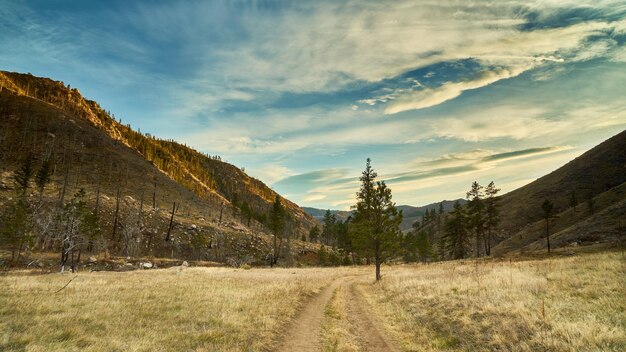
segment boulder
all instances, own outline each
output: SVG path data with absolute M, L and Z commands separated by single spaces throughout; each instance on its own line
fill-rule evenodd
M 140 264 L 141 268 L 145 269 L 149 269 L 153 268 L 153 264 L 149 262 L 145 262 Z
M 93 256 L 89 256 L 87 260 L 87 264 L 96 264 L 98 259 Z
M 181 263 L 181 266 L 186 267 L 190 266 L 188 265 L 190 264 L 186 261 L 183 261 L 182 265 Z

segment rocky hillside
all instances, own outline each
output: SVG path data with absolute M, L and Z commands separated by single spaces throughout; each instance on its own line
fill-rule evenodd
M 175 220 L 191 229 L 192 224 L 198 228 L 204 226 L 231 229 L 236 228 L 240 233 L 267 233 L 267 215 L 277 194 L 262 182 L 249 176 L 239 168 L 223 161 L 219 156 L 210 156 L 171 140 L 163 140 L 134 131 L 129 125 L 123 125 L 95 102 L 85 99 L 78 90 L 60 82 L 25 74 L 0 72 L 0 154 L 1 190 L 5 200 L 11 198 L 11 177 L 29 155 L 34 158 L 33 168 L 38 169 L 47 159 L 52 165 L 52 183 L 45 189 L 44 200 L 68 201 L 78 189 L 84 188 L 90 201 L 99 204 L 105 212 L 114 211 L 116 207 L 127 207 L 153 211 L 168 222 L 171 210 L 175 209 Z M 286 234 L 298 239 L 316 224 L 315 220 L 295 204 L 286 199 L 281 199 L 287 213 Z

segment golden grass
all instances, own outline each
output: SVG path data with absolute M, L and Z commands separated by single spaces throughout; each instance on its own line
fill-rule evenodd
M 347 321 L 348 315 L 346 297 L 347 299 L 346 287 L 340 285 L 334 292 L 331 300 L 325 310 L 325 320 L 323 324 L 322 341 L 323 351 L 328 352 L 355 352 L 360 350 L 356 338 L 352 332 Z
M 74 275 L 49 274 L 39 275 L 24 271 L 10 272 L 0 277 L 0 351 L 269 351 L 276 347 L 283 337 L 286 325 L 309 296 L 339 277 L 346 277 L 325 309 L 322 338 L 325 351 L 357 351 L 363 338 L 350 324 L 348 284 L 353 281 L 373 309 L 372 316 L 382 331 L 388 331 L 404 351 L 469 350 L 476 351 L 500 350 L 533 351 L 542 350 L 565 351 L 626 351 L 626 261 L 617 253 L 608 252 L 547 259 L 470 261 L 415 265 L 384 266 L 382 284 L 373 284 L 373 267 L 288 269 L 174 268 L 148 271 L 79 273 L 66 288 L 57 293 Z
M 74 276 L 61 274 L 29 275 L 24 272 L 14 272 L 0 278 L 0 351 L 31 351 L 177 351 L 181 350 L 214 351 L 249 351 L 270 350 L 280 336 L 280 329 L 287 320 L 294 315 L 300 303 L 344 271 L 329 269 L 268 269 L 238 270 L 222 268 L 173 268 L 165 270 L 140 271 L 120 273 L 113 272 L 81 273 L 62 291 L 54 293 Z
M 626 351 L 626 260 L 618 253 L 600 253 L 550 259 L 523 261 L 481 261 L 449 262 L 426 265 L 402 266 L 388 269 L 382 285 L 364 291 L 369 294 L 369 298 L 405 351 L 465 350 L 472 351 L 514 350 L 521 351 Z

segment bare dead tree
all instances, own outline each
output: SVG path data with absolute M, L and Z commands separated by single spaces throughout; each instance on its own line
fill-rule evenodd
M 121 185 L 119 181 L 118 180 L 118 185 L 116 193 L 116 206 L 114 216 L 114 220 L 112 232 L 112 236 L 111 241 L 115 241 L 116 234 L 118 225 L 119 217 L 120 200 L 121 196 Z
M 168 227 L 167 233 L 165 239 L 166 243 L 167 242 L 171 240 L 171 231 L 173 227 L 173 220 L 177 209 L 176 202 L 173 203 L 173 205 L 170 220 Z
M 153 179 L 153 191 L 152 196 L 153 210 L 156 210 L 156 195 L 157 179 L 156 174 Z

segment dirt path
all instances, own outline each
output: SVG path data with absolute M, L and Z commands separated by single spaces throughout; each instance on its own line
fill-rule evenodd
M 399 351 L 382 327 L 380 321 L 374 314 L 369 304 L 355 286 L 353 281 L 348 283 L 347 291 L 348 297 L 346 301 L 348 316 L 348 322 L 355 333 L 362 351 Z
M 282 352 L 293 352 L 322 351 L 321 337 L 322 333 L 322 326 L 325 318 L 324 313 L 327 306 L 330 302 L 334 292 L 340 287 L 346 292 L 345 309 L 347 313 L 347 320 L 340 323 L 354 334 L 360 347 L 358 351 L 399 351 L 388 337 L 371 309 L 369 304 L 356 287 L 356 277 L 344 277 L 336 280 L 330 285 L 325 288 L 307 304 L 288 328 L 284 336 L 283 344 L 276 350 Z
M 296 352 L 321 351 L 321 343 L 320 339 L 321 333 L 321 327 L 324 317 L 325 308 L 329 302 L 335 290 L 345 278 L 341 278 L 336 280 L 330 285 L 325 288 L 307 304 L 304 308 L 298 315 L 295 320 L 289 327 L 286 333 L 282 344 L 277 351 L 284 352 Z

